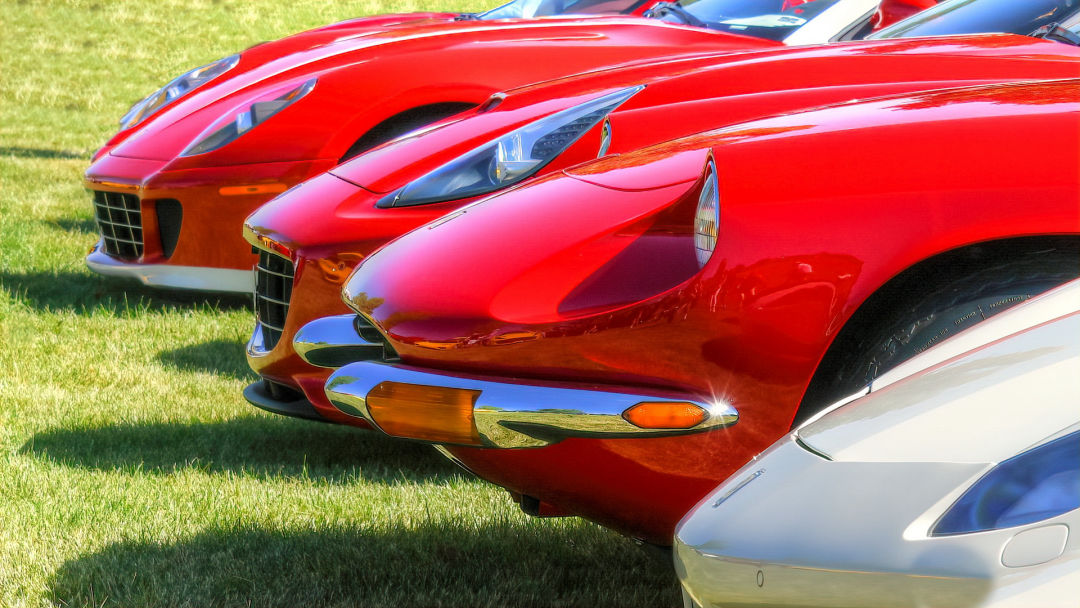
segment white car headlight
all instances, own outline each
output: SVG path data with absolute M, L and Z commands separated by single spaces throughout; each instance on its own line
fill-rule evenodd
M 214 62 L 195 68 L 176 78 L 155 92 L 133 105 L 120 121 L 120 129 L 128 129 L 138 124 L 165 106 L 235 67 L 240 59 L 240 55 L 233 55 Z
M 1080 430 L 1046 443 L 998 464 L 969 488 L 948 510 L 935 525 L 931 534 L 935 536 L 956 535 L 1017 526 L 1038 522 L 1080 508 Z
M 718 237 L 718 230 L 720 214 L 720 207 L 717 172 L 714 160 L 710 159 L 706 170 L 705 181 L 700 194 L 694 220 L 694 243 L 697 260 L 700 267 L 704 267 L 714 252 Z
M 244 110 L 233 116 L 221 127 L 221 120 L 214 124 L 190 146 L 182 152 L 180 156 L 190 156 L 206 153 L 217 149 L 233 141 L 306 95 L 314 88 L 317 79 L 311 79 L 283 94 L 274 93 L 252 103 Z
M 380 202 L 379 207 L 403 207 L 466 198 L 490 193 L 514 184 L 534 174 L 560 154 L 614 110 L 645 87 L 640 85 L 611 93 L 566 110 L 561 111 L 524 126 L 478 148 L 416 180 Z

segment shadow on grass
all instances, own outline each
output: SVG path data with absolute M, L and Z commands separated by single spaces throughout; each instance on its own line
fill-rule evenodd
M 150 288 L 130 279 L 107 277 L 81 273 L 60 271 L 56 272 L 0 272 L 0 290 L 7 292 L 12 298 L 40 311 L 61 311 L 68 310 L 80 313 L 89 313 L 100 309 L 122 314 L 134 311 L 158 311 L 199 306 L 207 306 L 229 309 L 238 309 L 251 307 L 251 295 L 240 294 L 189 292 Z
M 212 423 L 171 423 L 125 424 L 89 428 L 55 429 L 37 433 L 20 448 L 20 453 L 33 455 L 70 467 L 109 471 L 140 471 L 153 474 L 170 474 L 187 470 L 198 470 L 210 473 L 228 472 L 266 478 L 297 477 L 344 481 L 355 477 L 388 485 L 419 481 L 447 481 L 459 474 L 459 469 L 427 445 L 391 439 L 374 431 L 278 417 L 251 416 Z
M 20 158 L 52 159 L 75 160 L 90 160 L 90 155 L 70 151 L 19 147 L 5 146 L 0 146 L 0 156 L 12 156 Z
M 209 372 L 237 379 L 255 380 L 257 376 L 251 371 L 246 363 L 243 344 L 224 340 L 216 340 L 210 342 L 186 346 L 159 353 L 157 357 L 166 367 L 182 371 Z
M 517 521 L 474 528 L 448 524 L 366 531 L 363 521 L 354 529 L 333 528 L 323 531 L 211 530 L 176 544 L 164 545 L 152 541 L 122 542 L 62 564 L 50 582 L 51 599 L 59 606 L 98 605 L 107 597 L 109 606 L 468 606 L 579 606 L 660 607 L 681 605 L 672 570 L 652 560 L 625 540 L 585 522 L 555 524 Z
M 67 232 L 84 233 L 88 235 L 92 235 L 97 233 L 97 227 L 94 219 L 90 218 L 79 219 L 73 218 L 56 218 L 58 219 L 44 220 L 41 222 L 48 226 L 55 227 Z

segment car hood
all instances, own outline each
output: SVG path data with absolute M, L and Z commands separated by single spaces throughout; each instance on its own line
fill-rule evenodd
M 436 19 L 409 20 L 391 28 L 327 27 L 242 52 L 238 66 L 226 77 L 212 82 L 174 103 L 127 134 L 111 149 L 114 155 L 163 160 L 173 159 L 218 121 L 228 120 L 257 98 L 285 91 L 313 77 L 319 80 L 313 92 L 232 144 L 193 159 L 177 159 L 175 168 L 322 157 L 357 122 L 385 107 L 409 108 L 447 101 L 479 103 L 495 92 L 580 71 L 652 57 L 773 46 L 779 43 L 632 17 L 577 17 L 528 20 L 442 22 Z M 269 139 L 276 143 L 270 150 L 264 142 Z
M 836 408 L 800 428 L 796 434 L 805 445 L 834 460 L 868 462 L 916 462 L 997 463 L 1080 424 L 1080 414 L 1075 406 L 1075 380 L 1080 370 L 1080 282 L 1075 282 L 1041 299 L 1010 310 L 956 337 L 967 344 L 974 338 L 990 340 L 979 347 L 879 389 L 874 387 L 870 395 Z M 1065 307 L 1072 310 L 1063 316 L 1045 320 Z M 1005 337 L 999 336 L 1026 323 L 1027 327 Z M 935 360 L 933 350 L 919 357 Z M 907 364 L 918 367 L 918 357 Z

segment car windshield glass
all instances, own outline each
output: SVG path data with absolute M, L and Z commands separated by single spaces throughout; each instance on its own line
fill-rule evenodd
M 687 22 L 687 18 L 678 14 L 684 12 L 704 26 L 713 29 L 780 41 L 806 25 L 841 0 L 681 0 L 669 15 L 660 15 L 661 19 L 677 22 Z
M 953 0 L 931 8 L 868 37 L 874 39 L 998 32 L 1029 35 L 1046 26 L 1065 21 L 1080 11 L 1080 0 Z
M 618 14 L 629 13 L 643 4 L 645 0 L 515 0 L 515 1 L 477 15 L 478 19 L 486 20 L 516 18 L 530 18 L 566 14 Z

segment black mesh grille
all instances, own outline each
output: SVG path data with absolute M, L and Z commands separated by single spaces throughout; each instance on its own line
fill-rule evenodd
M 256 274 L 255 302 L 257 319 L 262 327 L 264 349 L 270 350 L 275 347 L 281 337 L 286 321 L 293 283 L 294 269 L 291 261 L 281 256 L 260 250 Z
M 143 253 L 143 235 L 140 199 L 134 194 L 94 191 L 95 220 L 102 235 L 106 253 L 115 257 L 130 259 L 138 259 Z

